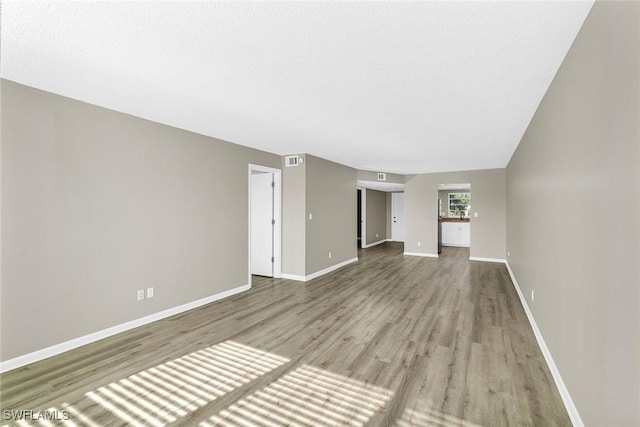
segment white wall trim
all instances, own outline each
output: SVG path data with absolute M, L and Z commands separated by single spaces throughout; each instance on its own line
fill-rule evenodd
M 467 245 L 463 244 L 446 243 L 442 243 L 442 246 L 447 247 L 457 247 L 470 248 L 470 244 Z
M 329 273 L 342 267 L 352 263 L 358 261 L 357 257 L 342 262 L 326 268 L 306 276 L 289 274 L 283 273 L 282 278 L 286 279 L 306 282 L 321 276 Z
M 283 272 L 281 278 L 283 279 L 299 281 L 304 281 L 306 280 L 304 275 L 299 275 L 284 273 Z
M 329 273 L 342 267 L 347 265 L 358 261 L 358 257 L 355 257 L 326 268 L 306 276 L 307 281 Z
M 0 373 L 4 373 L 57 355 L 100 340 L 168 317 L 190 310 L 245 291 L 250 289 L 251 285 L 247 284 L 207 297 L 149 315 L 127 322 L 58 344 L 4 361 L 0 363 Z
M 363 244 L 362 248 L 367 248 L 378 245 L 384 243 L 391 240 L 388 239 L 383 239 L 372 243 L 365 246 Z
M 403 255 L 408 256 L 427 257 L 435 258 L 439 258 L 439 254 L 424 253 L 408 252 L 404 252 Z
M 530 323 L 539 346 L 545 359 L 572 423 L 576 427 L 584 427 L 584 424 L 574 403 L 564 382 L 556 365 L 539 329 L 532 313 L 522 292 L 514 274 L 507 260 L 504 261 L 516 291 L 523 306 L 528 319 Z
M 489 258 L 479 257 L 469 257 L 469 260 L 472 261 L 490 262 L 499 263 L 506 263 L 506 260 L 504 259 Z

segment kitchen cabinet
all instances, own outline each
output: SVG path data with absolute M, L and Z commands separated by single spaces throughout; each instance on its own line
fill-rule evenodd
M 470 247 L 470 222 L 442 222 L 442 244 L 445 246 L 449 246 Z

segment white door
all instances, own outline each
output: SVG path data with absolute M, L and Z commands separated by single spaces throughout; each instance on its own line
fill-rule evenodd
M 274 231 L 273 218 L 273 173 L 255 173 L 251 175 L 250 225 L 251 224 L 250 235 L 251 255 L 251 274 L 273 277 L 273 229 Z
M 404 242 L 404 193 L 392 193 L 392 240 Z

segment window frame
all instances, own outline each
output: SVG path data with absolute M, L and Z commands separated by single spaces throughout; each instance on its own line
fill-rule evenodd
M 462 217 L 467 218 L 471 217 L 470 216 L 471 204 L 471 193 L 469 192 L 463 192 L 457 191 L 459 192 L 454 192 L 448 193 L 448 206 L 447 204 L 448 209 L 447 212 L 449 217 L 458 217 L 460 216 L 455 214 L 455 209 L 452 210 L 451 207 L 452 196 L 464 195 L 468 195 L 469 202 L 466 206 L 466 210 L 464 216 Z

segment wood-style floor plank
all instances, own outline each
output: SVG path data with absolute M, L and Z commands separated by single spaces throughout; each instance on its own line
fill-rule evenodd
M 322 425 L 429 426 L 570 425 L 570 421 L 504 265 L 469 261 L 469 249 L 444 247 L 440 259 L 404 257 L 402 244 L 390 242 L 360 251 L 358 262 L 306 283 L 255 276 L 252 290 L 0 375 L 0 408 L 4 410 L 66 410 L 72 423 L 53 421 L 51 425 L 102 426 L 192 425 L 211 426 L 318 426 Z M 47 425 L 28 420 L 18 425 Z M 14 422 L 3 418 L 2 426 Z

